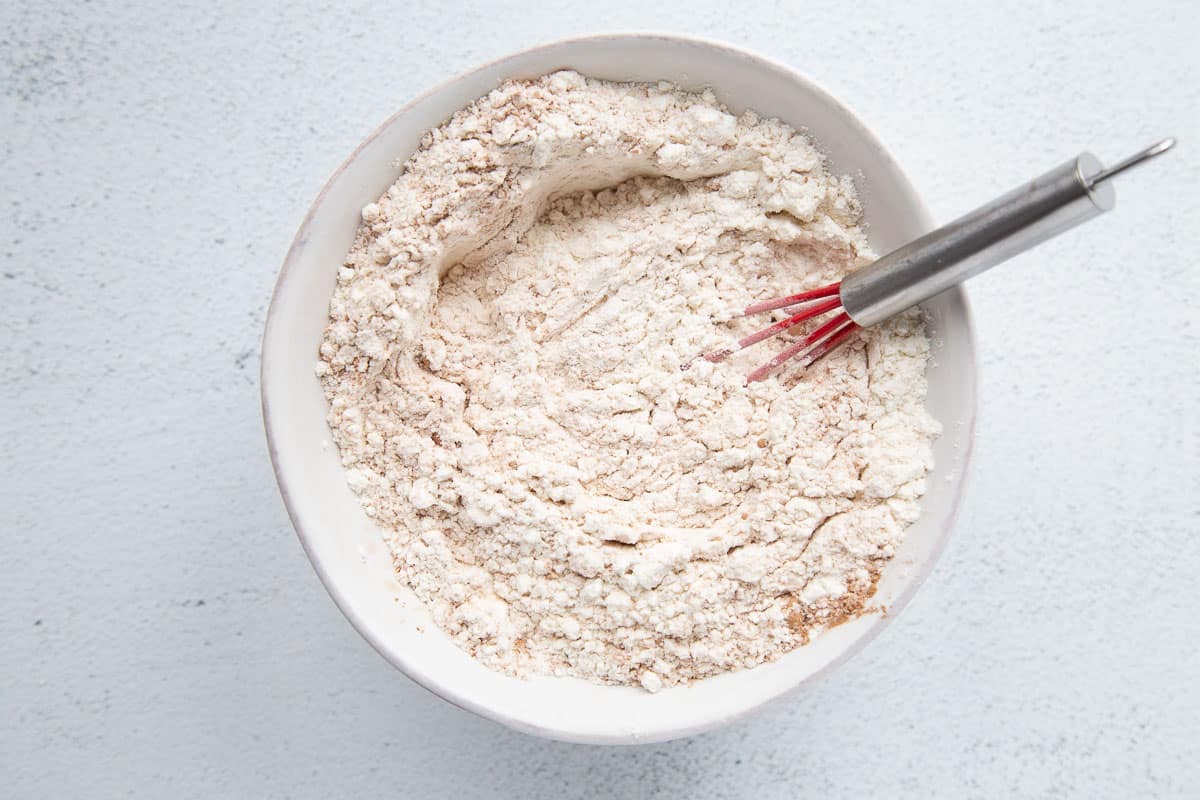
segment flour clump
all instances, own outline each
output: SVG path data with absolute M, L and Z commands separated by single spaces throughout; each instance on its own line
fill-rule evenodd
M 864 612 L 881 569 L 917 516 L 938 426 L 924 410 L 928 341 L 915 311 L 865 332 L 806 372 L 786 368 L 769 381 L 744 386 L 744 375 L 766 352 L 748 351 L 718 365 L 695 359 L 755 327 L 730 315 L 731 307 L 825 284 L 872 260 L 852 182 L 830 172 L 807 137 L 777 120 L 728 113 L 710 93 L 687 93 L 671 85 L 615 84 L 561 71 L 535 80 L 507 82 L 426 135 L 395 184 L 364 210 L 357 238 L 339 274 L 317 368 L 330 406 L 329 422 L 352 488 L 387 537 L 398 574 L 458 645 L 489 666 L 514 674 L 555 674 L 657 689 L 775 659 L 828 626 Z

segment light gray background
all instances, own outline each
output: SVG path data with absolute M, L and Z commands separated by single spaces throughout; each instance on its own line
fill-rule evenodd
M 1198 438 L 1200 134 L 1196 4 L 1067 2 L 1005 5 L 814 2 L 732 11 L 730 2 L 310 5 L 264 10 L 196 3 L 154 9 L 112 4 L 4 4 L 0 14 L 0 207 L 2 532 L 0 558 L 0 794 L 21 797 L 306 797 L 351 796 L 671 797 L 940 796 L 1194 796 L 1199 782 L 1200 652 L 1200 442 Z M 564 34 L 644 28 L 715 36 L 786 61 L 831 88 L 891 146 L 943 220 L 1088 147 L 1109 161 L 1168 133 L 1182 137 L 1178 152 L 1120 183 L 1118 211 L 972 283 L 984 368 L 976 471 L 960 526 L 939 566 L 908 611 L 849 666 L 769 710 L 722 731 L 664 745 L 608 749 L 536 741 L 455 709 L 413 685 L 376 655 L 342 618 L 311 571 L 289 525 L 268 464 L 258 407 L 257 355 L 268 295 L 293 232 L 327 176 L 368 132 L 418 91 L 483 60 Z

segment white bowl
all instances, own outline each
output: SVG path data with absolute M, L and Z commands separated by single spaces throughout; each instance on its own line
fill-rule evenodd
M 514 679 L 488 670 L 463 653 L 439 630 L 415 596 L 395 580 L 387 547 L 347 486 L 326 421 L 326 399 L 313 372 L 338 268 L 351 244 L 363 205 L 375 200 L 398 176 L 398 167 L 417 146 L 422 134 L 508 78 L 529 78 L 562 68 L 572 68 L 592 77 L 622 81 L 671 81 L 687 88 L 711 87 L 732 110 L 752 109 L 809 131 L 836 171 L 853 175 L 863 203 L 869 238 L 877 252 L 885 252 L 933 228 L 928 211 L 891 155 L 853 114 L 822 89 L 787 67 L 725 45 L 669 35 L 603 35 L 550 43 L 500 59 L 451 80 L 411 102 L 376 130 L 331 177 L 306 217 L 285 260 L 269 310 L 262 354 L 262 401 L 269 447 L 281 492 L 303 546 L 330 594 L 349 620 L 379 652 L 412 679 L 456 705 L 528 733 L 569 741 L 613 744 L 665 740 L 715 728 L 760 707 L 839 664 L 860 649 L 898 613 L 933 566 L 949 535 L 963 491 L 975 420 L 976 370 L 971 318 L 962 290 L 950 290 L 927 304 L 933 348 L 927 405 L 946 431 L 934 445 L 936 465 L 929 479 L 921 516 L 882 575 L 875 600 L 888 608 L 888 616 L 868 615 L 832 629 L 773 663 L 649 694 L 639 688 L 603 686 L 569 678 Z

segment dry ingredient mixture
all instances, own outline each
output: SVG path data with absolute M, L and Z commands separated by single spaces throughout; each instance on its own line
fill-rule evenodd
M 794 368 L 747 387 L 743 376 L 780 344 L 764 344 L 718 365 L 695 358 L 766 322 L 730 318 L 730 308 L 830 282 L 871 259 L 851 181 L 828 173 L 807 137 L 776 120 L 728 113 L 710 93 L 686 93 L 671 85 L 615 84 L 560 72 L 503 85 L 427 134 L 393 187 L 363 211 L 358 237 L 339 274 L 318 368 L 330 405 L 329 421 L 353 491 L 386 533 L 397 571 L 457 643 L 488 666 L 511 673 L 569 675 L 649 689 L 761 664 L 805 643 L 814 633 L 864 611 L 881 569 L 917 515 L 938 427 L 923 409 L 928 341 L 916 312 L 866 332 L 803 374 Z

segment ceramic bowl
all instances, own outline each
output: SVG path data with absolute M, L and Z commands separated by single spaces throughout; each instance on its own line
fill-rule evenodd
M 616 744 L 664 740 L 709 730 L 758 709 L 840 664 L 870 641 L 903 608 L 932 567 L 949 536 L 964 489 L 976 409 L 976 362 L 970 313 L 962 290 L 950 290 L 926 304 L 933 347 L 927 405 L 945 429 L 934 448 L 936 465 L 929 479 L 921 516 L 882 575 L 875 600 L 889 613 L 865 616 L 832 629 L 775 662 L 650 694 L 639 688 L 596 685 L 579 679 L 547 677 L 519 679 L 489 671 L 456 647 L 437 627 L 414 595 L 396 581 L 382 536 L 349 489 L 326 422 L 326 401 L 314 371 L 336 273 L 351 244 L 363 205 L 375 200 L 398 176 L 398 166 L 415 150 L 422 134 L 508 78 L 530 78 L 565 67 L 613 81 L 670 81 L 692 90 L 710 86 L 732 111 L 751 109 L 807 130 L 829 158 L 833 171 L 853 175 L 863 204 L 869 237 L 876 252 L 885 252 L 929 230 L 932 219 L 907 177 L 881 143 L 852 112 L 814 83 L 788 67 L 726 45 L 671 35 L 598 35 L 551 43 L 502 58 L 448 81 L 409 103 L 367 138 L 328 181 L 305 218 L 282 267 L 269 310 L 262 353 L 262 403 L 270 451 L 281 492 L 301 542 L 325 586 L 348 619 L 380 653 L 413 680 L 456 705 L 528 733 L 562 740 Z

